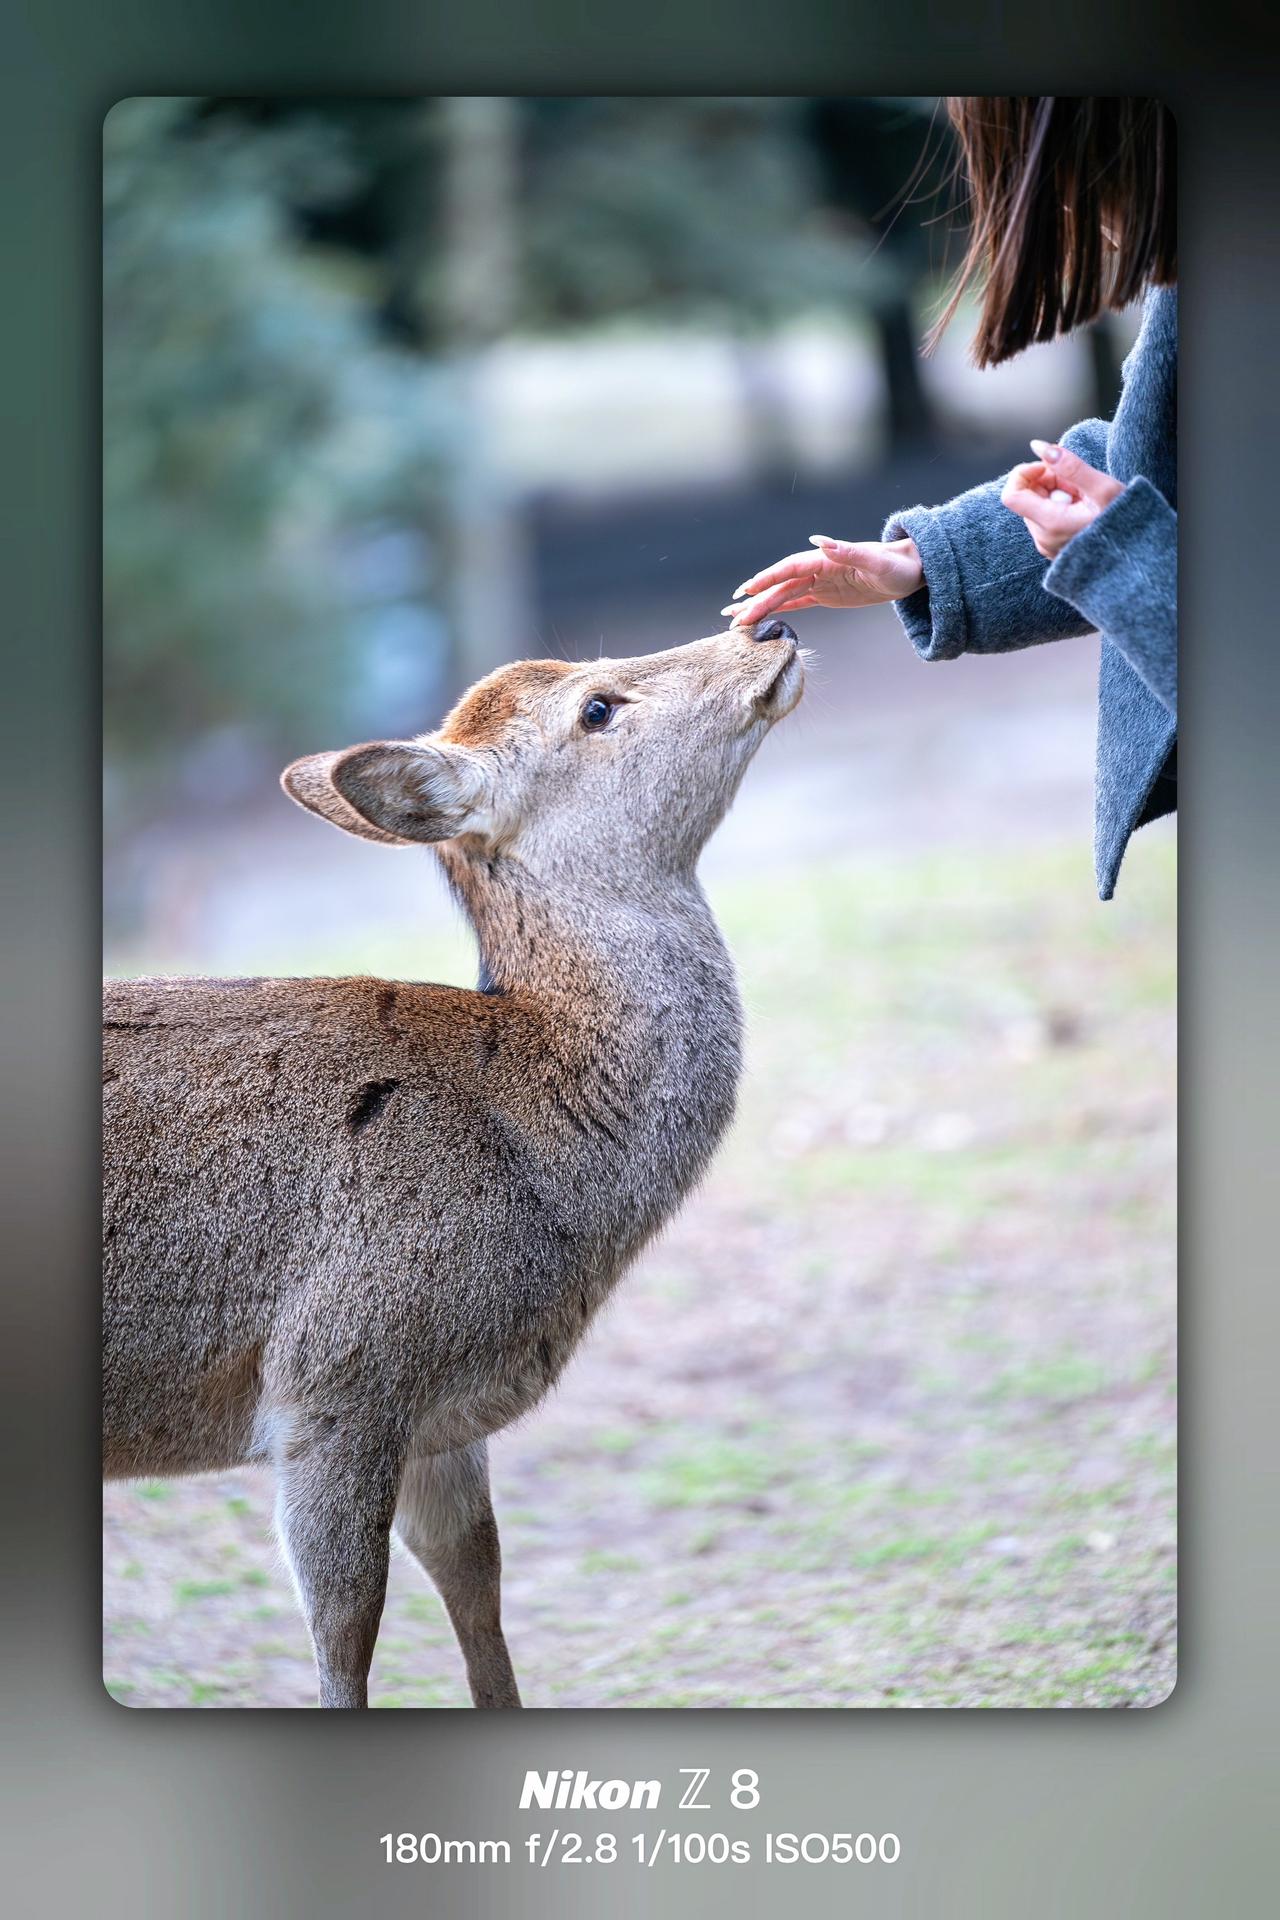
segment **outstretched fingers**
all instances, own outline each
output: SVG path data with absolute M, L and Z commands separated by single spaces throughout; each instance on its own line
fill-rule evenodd
M 812 548 L 788 555 L 771 565 L 748 577 L 735 591 L 733 598 L 738 601 L 749 595 L 755 595 L 765 589 L 814 574 L 820 555 Z
M 812 589 L 817 585 L 816 576 L 811 569 L 807 577 L 789 579 L 739 603 L 732 603 L 721 610 L 724 615 L 732 616 L 731 625 L 740 626 L 755 624 L 767 614 L 794 610 L 819 603 Z

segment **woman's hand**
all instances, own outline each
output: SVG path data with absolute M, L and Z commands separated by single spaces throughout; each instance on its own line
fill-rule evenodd
M 818 605 L 833 608 L 862 607 L 902 598 L 917 590 L 923 584 L 923 569 L 914 543 L 909 537 L 895 542 L 847 542 L 813 534 L 810 550 L 792 554 L 748 578 L 735 592 L 733 603 L 721 610 L 737 626 L 753 624 L 767 614 Z
M 1004 505 L 1024 519 L 1036 549 L 1046 560 L 1053 561 L 1070 540 L 1102 512 L 1124 489 L 1122 484 L 1091 466 L 1063 447 L 1033 439 L 1030 444 L 1040 457 L 1036 461 L 1013 468 L 1001 496 Z

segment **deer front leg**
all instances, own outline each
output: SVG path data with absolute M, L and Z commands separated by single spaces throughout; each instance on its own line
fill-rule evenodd
M 521 1703 L 500 1621 L 500 1545 L 490 1498 L 486 1443 L 482 1442 L 444 1454 L 411 1456 L 403 1474 L 395 1519 L 396 1534 L 433 1580 L 447 1609 L 465 1661 L 473 1703 L 476 1708 L 519 1708 Z
M 314 1424 L 304 1416 L 287 1420 L 288 1440 L 275 1448 L 277 1483 L 277 1526 L 314 1647 L 321 1708 L 366 1709 L 368 1676 L 385 1599 L 389 1559 L 389 1539 L 399 1462 L 397 1449 L 328 1416 Z

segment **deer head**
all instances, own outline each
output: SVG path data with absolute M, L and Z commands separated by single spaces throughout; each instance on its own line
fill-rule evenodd
M 623 660 L 514 662 L 483 679 L 462 698 L 438 730 L 410 740 L 372 742 L 298 760 L 285 770 L 281 784 L 292 799 L 348 832 L 389 845 L 439 844 L 453 877 L 458 864 L 512 862 L 543 883 L 589 881 L 616 893 L 651 887 L 661 875 L 688 873 L 731 802 L 743 772 L 768 730 L 802 697 L 803 669 L 794 634 L 782 621 L 772 620 L 647 656 Z

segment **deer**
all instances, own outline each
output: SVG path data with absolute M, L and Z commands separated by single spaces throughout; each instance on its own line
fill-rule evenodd
M 275 1527 L 313 1647 L 321 1708 L 363 1709 L 386 1590 L 392 1533 L 434 1583 L 453 1626 L 475 1708 L 522 1705 L 501 1622 L 499 1538 L 491 1500 L 487 1440 L 535 1407 L 552 1386 L 621 1277 L 702 1176 L 735 1111 L 744 1027 L 733 964 L 695 872 L 761 741 L 802 696 L 805 666 L 792 629 L 776 618 L 633 659 L 514 661 L 477 682 L 433 733 L 310 754 L 284 769 L 284 793 L 330 825 L 385 847 L 431 847 L 479 945 L 477 989 L 370 978 L 149 978 L 108 982 L 104 993 L 104 1476 L 169 1477 L 265 1464 L 275 1476 Z

